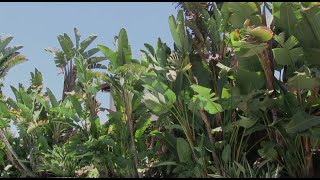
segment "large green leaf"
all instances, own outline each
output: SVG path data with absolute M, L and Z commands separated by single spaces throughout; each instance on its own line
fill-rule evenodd
M 79 101 L 76 96 L 72 95 L 69 96 L 69 97 L 74 108 L 80 118 L 81 118 L 83 113 L 83 109 L 80 102 Z
M 279 43 L 282 47 L 284 47 L 285 41 L 285 32 L 282 32 L 277 35 L 274 35 L 274 40 Z
M 302 59 L 304 55 L 303 53 L 303 49 L 300 47 L 296 47 L 298 48 L 294 48 L 289 51 L 290 58 L 294 61 L 292 62 L 298 63 L 296 62 L 300 61 L 300 59 Z
M 198 85 L 200 85 L 206 87 L 212 87 L 213 85 L 213 81 L 211 78 L 207 78 L 210 77 L 212 73 L 208 65 L 201 60 L 200 56 L 192 55 L 190 55 L 190 62 L 192 66 L 191 70 L 192 70 L 193 75 L 196 76 L 196 77 L 198 81 Z
M 50 111 L 50 105 L 48 100 L 47 100 L 43 97 L 37 94 L 35 94 L 35 99 L 40 102 L 43 107 L 44 105 L 44 107 L 46 111 Z
M 181 37 L 185 34 L 180 32 L 183 31 L 185 27 L 184 28 L 183 12 L 181 9 L 178 13 L 177 18 L 177 22 L 174 16 L 172 14 L 169 18 L 169 25 L 171 33 L 172 36 L 175 44 L 178 49 L 182 52 L 183 52 L 183 46 L 185 45 L 183 41 L 184 41 L 183 37 Z
M 29 94 L 24 91 L 20 91 L 21 97 L 23 101 L 24 104 L 30 109 L 32 109 L 34 102 L 33 104 L 33 100 L 30 94 Z
M 320 13 L 320 8 L 319 6 L 315 6 L 307 9 L 303 9 L 302 7 L 302 11 L 305 15 L 309 23 L 312 30 L 312 31 L 317 39 L 318 42 L 320 42 Z
M 16 98 L 16 101 L 19 102 L 23 102 L 21 95 L 17 89 L 15 87 L 11 86 L 10 86 Z
M 49 148 L 48 141 L 45 136 L 41 134 L 37 134 L 38 138 L 37 136 L 37 141 L 38 147 L 44 150 L 45 151 Z
M 16 56 L 20 53 L 16 52 L 16 51 L 22 48 L 24 46 L 11 46 L 13 47 L 9 47 L 5 48 L 2 52 L 1 50 L 0 57 L 0 64 L 2 64 L 3 66 L 3 64 L 11 59 L 12 59 L 12 57 Z
M 236 84 L 237 86 L 240 90 L 241 94 L 247 94 L 253 91 L 254 90 L 263 88 L 265 85 L 265 78 L 262 72 L 253 72 L 242 69 L 239 69 L 235 74 Z
M 60 114 L 65 116 L 67 119 L 70 118 L 77 121 L 80 119 L 76 116 L 76 111 L 73 109 L 71 109 L 66 107 L 58 106 L 60 107 L 55 107 L 51 109 L 54 112 L 56 112 Z
M 211 89 L 198 85 L 191 85 L 191 88 L 200 95 L 204 97 L 209 99 L 213 97 L 215 94 L 216 93 L 211 93 Z
M 243 27 L 243 23 L 244 23 L 246 19 L 250 19 L 253 25 L 260 25 L 261 23 L 261 19 L 255 14 L 258 13 L 258 9 L 259 10 L 256 3 L 252 2 L 236 2 L 238 3 L 230 2 L 224 2 L 221 11 L 222 14 L 226 14 L 225 15 L 230 13 L 229 21 L 230 21 L 234 28 L 238 28 Z
M 297 22 L 299 17 L 298 14 L 297 14 L 294 6 L 293 3 L 283 2 L 275 2 L 273 3 L 274 9 L 273 7 L 274 22 L 276 27 L 280 27 L 283 29 L 287 30 L 290 35 L 293 35 L 294 27 Z
M 35 72 L 33 73 L 34 72 L 30 72 L 31 76 L 31 81 L 30 79 L 31 83 L 31 87 L 32 86 L 42 89 L 43 82 L 43 78 L 41 73 L 42 72 L 38 71 L 39 70 L 35 68 Z
M 302 111 L 299 111 L 292 117 L 290 122 L 285 126 L 286 131 L 291 134 L 300 133 L 309 129 L 315 126 L 320 124 L 320 117 L 318 116 L 313 116 L 306 113 Z
M 263 71 L 263 69 L 259 61 L 259 60 L 258 56 L 254 55 L 254 56 L 247 57 L 243 57 L 239 56 L 238 59 L 239 67 L 242 69 L 244 69 L 251 72 L 256 72 Z
M 290 36 L 287 40 L 283 45 L 283 47 L 289 50 L 293 48 L 299 44 L 298 39 L 293 36 Z
M 21 115 L 26 121 L 30 121 L 33 120 L 33 115 L 31 111 L 26 105 L 19 103 L 17 103 L 17 105 L 21 111 Z
M 154 48 L 149 44 L 148 43 L 144 43 L 144 45 L 151 54 L 153 56 L 157 55 L 155 53 L 155 52 Z
M 147 84 L 145 84 L 142 86 L 149 90 L 156 93 L 161 94 L 165 99 L 166 105 L 171 106 L 176 100 L 176 96 L 175 94 L 166 84 L 159 80 L 152 77 L 143 77 L 142 80 Z
M 140 139 L 147 128 L 148 126 L 151 122 L 150 118 L 146 118 L 142 120 L 138 123 L 137 124 L 136 126 L 135 139 Z
M 87 59 L 89 58 L 100 51 L 99 48 L 93 48 L 85 52 L 81 53 L 84 58 Z
M 48 88 L 47 87 L 47 92 L 51 103 L 52 107 L 58 107 L 59 105 L 58 101 L 57 100 L 50 89 Z
M 312 27 L 311 29 L 310 23 L 307 19 L 307 18 L 304 17 L 300 19 L 294 27 L 294 35 L 299 41 L 301 46 L 305 47 L 306 48 L 310 48 L 314 47 L 319 48 L 319 42 L 317 38 L 313 32 Z
M 290 56 L 289 51 L 288 49 L 284 48 L 275 48 L 273 49 L 272 49 L 275 60 L 278 64 L 283 65 L 294 65 L 294 63 Z
M 167 60 L 166 49 L 166 45 L 163 43 L 162 43 L 160 38 L 158 38 L 157 46 L 156 49 L 157 61 L 158 61 L 160 66 L 162 67 L 166 67 L 167 65 Z
M 119 63 L 118 60 L 118 54 L 119 53 L 115 52 L 107 47 L 102 45 L 98 45 L 99 50 L 105 55 L 107 59 L 109 59 L 113 67 L 117 67 Z
M 123 65 L 132 61 L 131 47 L 130 46 L 128 40 L 128 38 L 126 30 L 122 28 L 120 31 L 118 41 L 118 45 L 117 49 L 119 56 L 119 60 L 123 63 L 119 65 Z
M 1 118 L 6 117 L 10 115 L 7 105 L 2 101 L 0 101 L 0 112 L 2 116 L 2 117 L 0 115 L 0 120 Z
M 238 53 L 240 57 L 249 57 L 257 55 L 264 53 L 263 52 L 267 47 L 267 45 L 265 44 L 261 44 L 259 45 L 253 45 L 253 47 L 244 48 L 246 47 L 241 48 L 241 51 Z M 245 46 L 249 44 L 248 43 L 246 44 L 245 45 Z
M 248 129 L 250 128 L 257 123 L 257 120 L 255 120 L 245 117 L 241 116 L 241 119 L 235 122 L 235 125 L 237 125 L 241 127 L 245 127 L 243 128 Z
M 190 147 L 188 143 L 185 139 L 181 138 L 177 138 L 177 145 L 176 147 L 178 154 L 180 162 L 187 162 L 191 161 L 192 155 L 191 157 L 192 153 L 192 152 Z
M 52 48 L 46 48 L 45 51 L 52 53 L 54 55 L 54 59 L 56 66 L 56 67 L 60 68 L 64 68 L 66 66 L 67 62 L 67 61 L 63 52 L 64 51 L 59 50 L 55 50 Z
M 303 55 L 304 53 L 305 61 L 308 63 L 306 64 L 313 65 L 320 65 L 320 59 L 319 61 L 320 53 L 320 49 L 318 48 L 304 48 L 303 51 Z
M 277 63 L 281 65 L 291 65 L 294 67 L 295 63 L 299 60 L 298 59 L 303 57 L 303 50 L 301 47 L 293 48 L 299 44 L 299 43 L 298 39 L 293 36 L 291 36 L 286 40 L 288 41 L 284 42 L 285 34 L 283 32 L 276 36 L 275 40 L 284 48 L 276 48 L 272 49 L 274 57 Z
M 319 81 L 317 79 L 313 78 L 307 76 L 306 73 L 297 73 L 297 75 L 293 77 L 289 78 L 288 83 L 289 87 L 296 89 L 303 89 L 310 90 L 319 85 Z
M 0 60 L 3 62 L 1 65 L 0 71 L 2 71 L 2 73 L 6 73 L 7 72 L 13 67 L 16 65 L 21 63 L 27 61 L 27 58 L 25 56 L 21 55 L 13 55 L 15 56 L 11 56 L 7 58 L 3 59 L 5 61 Z
M 231 147 L 228 143 L 224 148 L 222 154 L 222 160 L 226 163 L 228 163 L 231 159 Z
M 166 106 L 166 101 L 163 95 L 159 93 L 156 95 L 150 93 L 146 93 L 143 95 L 143 99 L 146 105 L 151 111 L 157 115 L 160 115 L 166 113 L 170 108 Z
M 72 41 L 69 36 L 65 33 L 62 35 L 58 35 L 58 40 L 63 51 L 66 56 L 66 57 L 69 61 L 73 56 L 74 54 L 73 50 L 73 46 L 74 46 Z
M 211 114 L 215 114 L 219 112 L 222 112 L 222 108 L 220 104 L 213 102 L 217 99 L 215 98 L 214 97 L 215 93 L 211 93 L 211 89 L 198 85 L 191 85 L 191 87 L 197 94 L 193 96 L 192 100 L 196 109 L 200 110 L 203 109 L 210 113 Z
M 273 148 L 277 145 L 276 144 L 270 141 L 265 141 L 261 142 L 261 144 L 262 148 L 258 150 L 259 155 L 263 158 L 269 159 L 276 160 L 278 155 L 276 150 Z
M 9 35 L 4 35 L 6 36 L 0 36 L 0 51 L 1 53 L 12 40 L 13 38 L 13 36 Z
M 165 131 L 163 134 L 163 138 L 166 145 L 166 147 L 168 147 L 169 152 L 170 152 L 175 155 L 177 156 L 178 155 L 177 152 L 177 148 L 176 150 L 177 144 L 177 139 L 173 134 L 168 132 L 169 131 Z
M 86 50 L 85 49 L 98 37 L 95 35 L 90 35 L 89 37 L 84 40 L 80 43 L 80 47 L 79 52 L 82 53 Z

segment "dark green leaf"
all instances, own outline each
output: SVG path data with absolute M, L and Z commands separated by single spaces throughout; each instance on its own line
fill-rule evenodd
M 68 96 L 71 101 L 72 104 L 79 117 L 82 117 L 83 111 L 81 104 L 75 96 L 71 95 L 69 96 Z
M 228 163 L 231 159 L 231 147 L 228 143 L 224 148 L 222 154 L 222 160 L 226 163 Z
M 188 143 L 185 139 L 181 138 L 177 138 L 177 147 L 176 147 L 178 154 L 180 162 L 186 162 L 191 161 L 191 156 L 192 154 L 191 149 Z
M 52 107 L 58 107 L 59 105 L 58 101 L 57 100 L 49 88 L 47 88 L 47 92 L 51 103 Z
M 79 52 L 82 53 L 86 50 L 86 48 L 98 37 L 95 35 L 90 35 L 90 36 L 80 43 L 80 47 Z
M 291 134 L 300 133 L 313 127 L 320 124 L 320 117 L 318 116 L 312 116 L 302 111 L 299 111 L 292 117 L 290 122 L 285 126 L 287 132 Z

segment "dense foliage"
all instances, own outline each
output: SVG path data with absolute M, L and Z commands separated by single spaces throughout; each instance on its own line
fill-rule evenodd
M 64 84 L 62 99 L 58 101 L 49 88 L 43 89 L 42 74 L 36 69 L 31 74 L 30 87 L 11 87 L 16 99 L 5 97 L 1 91 L 0 108 L 0 177 L 252 177 L 256 178 L 279 177 L 319 177 L 320 113 L 320 71 L 319 67 L 320 47 L 320 3 L 306 2 L 247 2 L 203 3 L 197 2 L 183 3 L 176 3 L 178 10 L 177 17 L 169 16 L 169 26 L 174 42 L 172 50 L 159 38 L 155 47 L 145 43 L 145 50 L 141 50 L 141 59 L 133 59 L 126 30 L 122 28 L 115 38 L 115 49 L 100 44 L 88 49 L 97 37 L 92 35 L 82 41 L 78 29 L 74 29 L 75 43 L 67 33 L 57 37 L 62 49 L 46 48 L 47 52 L 52 53 L 56 66 L 64 73 Z M 0 39 L 0 84 L 10 68 L 28 59 L 18 52 L 21 46 L 7 47 L 13 37 L 5 36 Z M 114 100 L 115 111 L 102 107 L 95 95 L 100 91 L 109 93 Z M 108 122 L 100 124 L 99 111 L 108 111 Z M 13 136 L 8 128 L 11 121 L 18 127 L 18 137 Z M 94 56 L 100 51 L 104 56 Z

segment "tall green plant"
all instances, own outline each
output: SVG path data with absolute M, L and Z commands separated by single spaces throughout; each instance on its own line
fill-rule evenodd
M 130 139 L 131 143 L 130 145 L 131 153 L 134 164 L 134 169 L 133 173 L 134 177 L 141 177 L 140 173 L 138 173 L 139 163 L 138 156 L 135 139 L 135 122 L 136 120 L 133 113 L 136 109 L 138 107 L 136 103 L 141 100 L 141 95 L 136 89 L 136 84 L 140 77 L 139 77 L 143 71 L 144 67 L 140 65 L 138 61 L 132 58 L 131 49 L 128 40 L 127 34 L 125 30 L 121 28 L 119 35 L 115 38 L 116 44 L 116 52 L 102 45 L 98 45 L 98 47 L 103 54 L 110 60 L 110 62 L 108 70 L 115 75 L 106 78 L 106 80 L 111 86 L 111 94 L 115 101 L 116 110 L 121 113 L 117 119 L 121 122 L 116 122 L 122 124 L 122 126 L 128 124 L 129 126 Z
M 102 56 L 93 56 L 100 51 L 98 48 L 93 48 L 86 51 L 86 50 L 92 43 L 97 37 L 96 35 L 91 35 L 84 40 L 80 42 L 80 34 L 77 28 L 74 28 L 75 42 L 74 44 L 70 37 L 65 33 L 62 35 L 58 35 L 58 40 L 62 50 L 56 50 L 52 48 L 46 48 L 45 50 L 53 54 L 56 67 L 60 69 L 64 74 L 64 86 L 62 96 L 63 100 L 66 96 L 65 92 L 70 92 L 76 89 L 77 70 L 74 63 L 77 53 L 80 53 L 86 62 L 88 68 L 92 69 L 93 68 L 100 68 L 104 69 L 106 68 L 101 62 L 106 59 Z

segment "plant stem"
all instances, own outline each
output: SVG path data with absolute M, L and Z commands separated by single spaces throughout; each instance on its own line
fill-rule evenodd
M 218 97 L 219 94 L 218 89 L 218 82 L 217 77 L 218 79 L 218 73 L 216 73 L 217 68 L 216 65 L 216 63 L 213 68 L 213 74 L 214 78 L 213 76 L 214 89 L 215 93 Z M 221 126 L 222 123 L 221 112 L 217 112 L 219 113 L 215 114 L 215 122 L 217 127 Z M 222 55 L 224 54 L 220 54 L 220 58 Z
M 125 88 L 122 92 L 122 94 L 124 98 L 125 106 L 126 106 L 125 111 L 129 125 L 130 132 L 131 144 L 131 150 L 134 163 L 134 174 L 135 178 L 140 177 L 138 178 L 142 178 L 140 174 L 138 173 L 138 169 L 139 165 L 137 151 L 136 152 L 135 137 L 134 122 L 132 117 L 132 113 L 131 102 L 129 99 L 128 94 L 129 96 L 128 92 L 129 93 Z
M 8 141 L 2 129 L 0 129 L 0 139 L 5 143 L 6 147 L 7 150 L 9 155 L 9 159 L 14 166 L 21 172 L 23 173 L 24 172 L 28 174 L 28 176 L 32 177 L 36 177 L 36 175 L 27 168 L 19 159 L 17 155 Z M 15 159 L 16 160 L 18 164 L 15 163 Z
M 215 141 L 211 132 L 211 126 L 207 116 L 205 113 L 206 112 L 202 109 L 203 110 L 199 110 L 199 113 L 203 122 L 204 122 L 209 139 L 213 146 L 214 148 L 215 142 Z M 222 170 L 221 172 L 220 162 L 218 157 L 216 153 L 213 150 L 212 154 L 215 165 L 215 167 L 217 170 L 218 175 L 222 176 Z M 191 84 L 197 84 L 194 82 L 196 82 L 193 75 L 191 70 L 189 68 L 188 74 L 190 78 L 189 79 L 191 80 Z
M 131 140 L 131 149 L 134 162 L 134 173 L 135 177 L 137 177 L 142 178 L 140 174 L 138 172 L 139 163 L 138 162 L 138 157 L 136 149 L 135 141 L 134 130 L 134 124 L 131 114 L 128 116 L 130 132 Z
M 311 148 L 310 139 L 308 137 L 304 137 L 304 145 L 306 153 L 305 163 L 306 165 L 306 172 L 308 177 L 313 177 L 314 175 L 314 171 L 313 162 Z
M 205 124 L 208 136 L 210 141 L 213 145 L 214 146 L 215 141 L 212 135 L 211 130 L 210 122 L 209 122 L 207 117 L 204 111 L 205 110 L 200 110 L 199 112 L 202 119 Z M 222 176 L 222 172 L 220 166 L 220 162 L 218 157 L 216 153 L 213 150 L 212 154 L 215 165 L 215 167 L 217 170 L 218 175 Z

